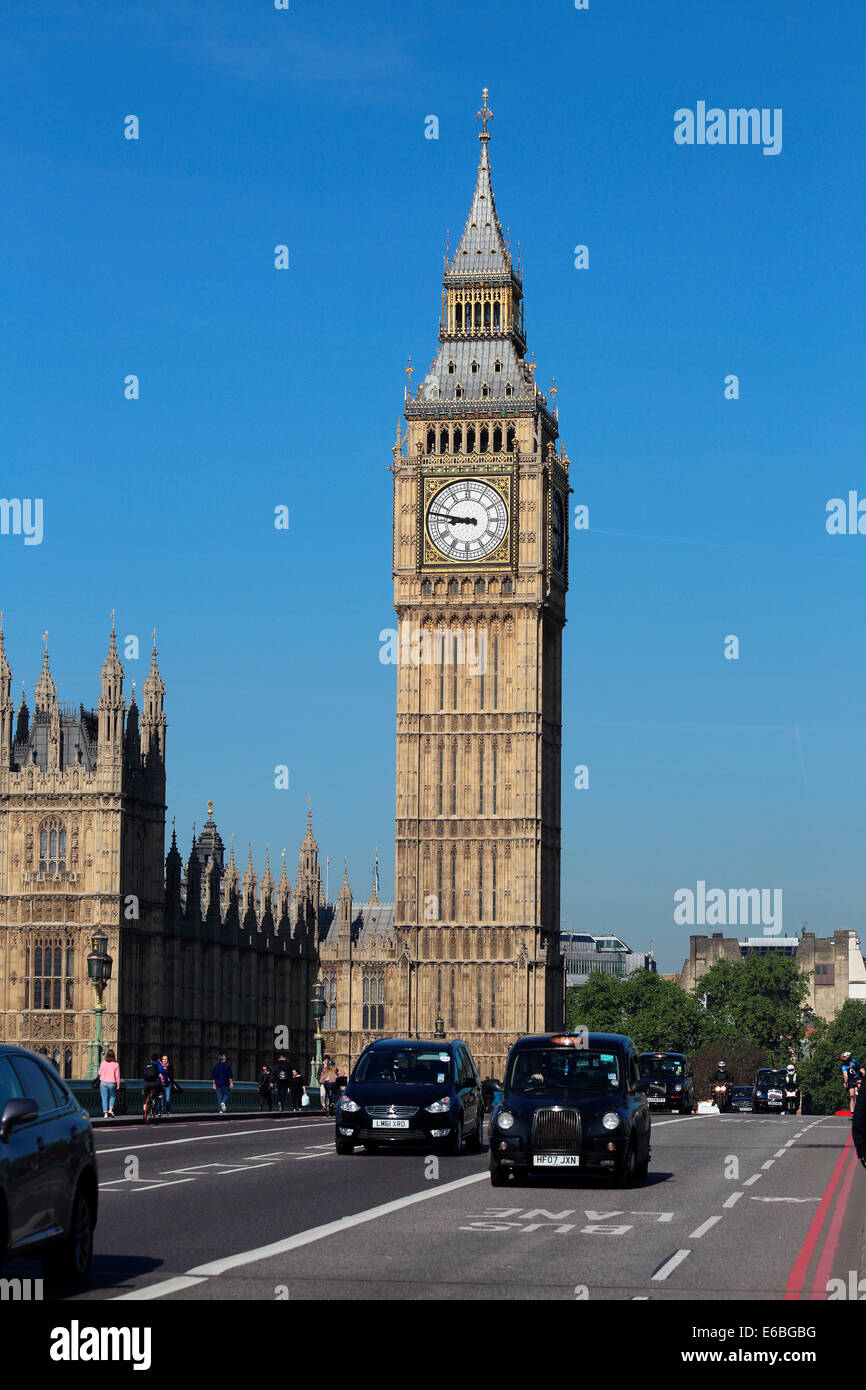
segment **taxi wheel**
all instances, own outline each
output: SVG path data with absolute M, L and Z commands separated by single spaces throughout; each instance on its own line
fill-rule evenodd
M 501 1163 L 492 1160 L 490 1164 L 490 1174 L 491 1186 L 496 1187 L 502 1187 L 507 1185 L 508 1181 L 508 1173 Z
M 636 1155 L 634 1141 L 631 1140 L 624 1160 L 620 1168 L 614 1172 L 614 1181 L 616 1186 L 626 1188 L 631 1186 L 636 1178 Z

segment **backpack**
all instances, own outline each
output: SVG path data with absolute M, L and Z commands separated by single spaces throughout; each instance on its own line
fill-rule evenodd
M 277 1072 L 277 1079 L 280 1084 L 285 1083 L 289 1081 L 288 1073 L 285 1067 L 280 1066 Z
M 152 1061 L 147 1063 L 144 1069 L 144 1080 L 146 1084 L 153 1084 L 160 1081 L 160 1076 L 159 1069 L 156 1063 Z

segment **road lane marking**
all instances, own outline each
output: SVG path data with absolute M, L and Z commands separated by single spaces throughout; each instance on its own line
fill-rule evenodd
M 815 1248 L 831 1207 L 834 1194 L 845 1167 L 851 1144 L 850 1137 L 838 1159 L 824 1192 L 820 1204 L 801 1247 L 788 1279 L 783 1301 L 798 1301 Z
M 743 1185 L 746 1186 L 751 1185 L 757 1181 L 762 1175 L 761 1173 L 757 1173 L 745 1181 Z
M 779 1158 L 785 1154 L 788 1146 L 787 1145 L 775 1152 L 774 1158 Z
M 691 1252 L 686 1249 L 680 1249 L 658 1268 L 657 1271 L 650 1277 L 655 1281 L 666 1280 L 669 1276 L 683 1261 Z
M 736 1192 L 723 1203 L 723 1207 L 729 1209 L 733 1207 L 736 1203 L 744 1194 L 741 1192 Z
M 204 1278 L 198 1278 L 186 1276 L 178 1276 L 153 1285 L 122 1294 L 113 1296 L 113 1301 L 136 1300 L 148 1300 L 159 1297 L 205 1282 Z
M 123 1186 L 136 1187 L 140 1190 L 149 1190 L 154 1187 L 161 1187 L 178 1184 L 184 1182 L 194 1181 L 194 1178 L 181 1178 L 166 1182 L 150 1179 L 121 1178 L 107 1182 L 100 1182 L 99 1187 L 100 1192 L 114 1189 L 119 1191 Z M 139 1187 L 140 1183 L 146 1186 Z
M 150 1142 L 139 1146 L 146 1149 L 198 1142 L 212 1142 L 223 1135 L 233 1138 L 244 1137 L 262 1132 L 261 1127 L 248 1131 L 232 1132 L 221 1126 L 216 1132 L 206 1135 L 198 1135 L 180 1139 Z M 130 1144 L 108 1148 L 97 1146 L 97 1153 L 100 1155 L 118 1152 L 126 1154 L 135 1142 L 131 1140 Z M 297 1129 L 321 1126 L 314 1124 L 304 1124 L 291 1126 L 292 1132 Z M 278 1126 L 269 1126 L 267 1130 L 279 1131 L 286 1134 L 286 1126 Z
M 486 1169 L 480 1173 L 473 1174 L 440 1186 L 426 1189 L 358 1213 L 296 1234 L 271 1244 L 196 1266 L 186 1273 L 190 1275 L 218 1275 L 236 1268 L 280 1255 L 393 1213 L 415 1204 L 481 1181 L 489 1182 L 489 1173 Z
M 766 1170 L 770 1168 L 774 1165 L 775 1159 L 770 1159 L 762 1164 L 762 1170 Z
M 719 1213 L 710 1217 L 706 1220 L 690 1234 L 690 1239 L 696 1239 L 700 1238 L 718 1222 L 723 1219 Z
M 752 1196 L 751 1200 L 767 1202 L 793 1202 L 797 1203 L 820 1202 L 821 1197 L 814 1197 L 806 1198 L 787 1196 Z
M 842 1226 L 846 1212 L 855 1170 L 858 1166 L 858 1157 L 849 1138 L 851 1159 L 848 1169 L 840 1186 L 834 1210 L 826 1232 L 824 1246 L 815 1272 L 811 1296 L 812 1300 L 825 1299 L 828 1293 L 829 1277 L 838 1245 Z

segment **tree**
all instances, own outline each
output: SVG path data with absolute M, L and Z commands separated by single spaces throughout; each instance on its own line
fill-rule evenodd
M 698 981 L 695 994 L 706 999 L 704 1035 L 708 1042 L 732 1044 L 737 1039 L 747 1039 L 766 1052 L 763 1065 L 783 1065 L 800 1052 L 799 1043 L 814 1016 L 805 1003 L 809 990 L 809 978 L 806 972 L 798 970 L 795 958 L 769 953 L 763 956 L 751 955 L 740 961 L 720 960 Z
M 850 1050 L 861 1064 L 866 1065 L 866 1001 L 848 999 L 834 1019 L 829 1023 L 820 1021 L 809 1038 L 811 1056 L 798 1064 L 805 1109 L 815 1114 L 831 1114 L 840 1109 L 848 1109 L 848 1099 L 844 1088 L 839 1057 L 842 1050 Z
M 601 971 L 592 971 L 585 986 L 568 991 L 567 1018 L 569 1028 L 584 1024 L 591 1031 L 609 1031 L 629 1035 L 641 1051 L 689 1051 L 699 1043 L 702 1033 L 702 1012 L 696 999 L 682 989 L 676 981 L 664 980 L 653 971 L 639 970 L 624 978 L 613 977 Z

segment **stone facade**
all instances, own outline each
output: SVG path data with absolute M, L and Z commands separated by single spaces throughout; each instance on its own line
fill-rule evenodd
M 678 978 L 682 987 L 690 992 L 709 969 L 720 960 L 741 961 L 750 953 L 774 951 L 795 957 L 799 969 L 807 972 L 810 980 L 810 992 L 806 1002 L 819 1017 L 828 1021 L 834 1017 L 848 998 L 866 999 L 866 967 L 856 932 L 838 929 L 832 937 L 820 938 L 812 932 L 803 931 L 800 937 L 779 938 L 765 937 L 740 941 L 718 932 L 708 935 L 691 935 L 690 953 Z
M 303 844 L 294 899 L 285 870 L 274 885 L 268 859 L 260 884 L 250 861 L 241 879 L 232 852 L 227 865 L 212 814 L 194 843 L 184 870 L 174 833 L 165 859 L 166 722 L 163 684 L 154 647 L 139 711 L 134 692 L 127 706 L 123 691 L 124 674 L 112 629 L 96 710 L 60 704 L 45 650 L 31 715 L 23 694 L 16 716 L 11 695 L 12 675 L 0 630 L 0 1040 L 19 1043 L 50 1055 L 63 1075 L 78 1078 L 87 1075 L 95 995 L 86 973 L 91 933 L 99 923 L 107 934 L 114 974 L 105 992 L 104 1044 L 117 1050 L 122 1075 L 138 1076 L 152 1049 L 169 1052 L 178 1076 L 208 1076 L 220 1050 L 230 1054 L 236 1077 L 253 1079 L 261 1062 L 273 1058 L 275 1029 L 281 1026 L 293 1057 L 306 1064 L 313 1048 L 308 1006 L 315 970 L 317 916 L 321 895 L 318 881 L 306 874 L 308 859 Z

